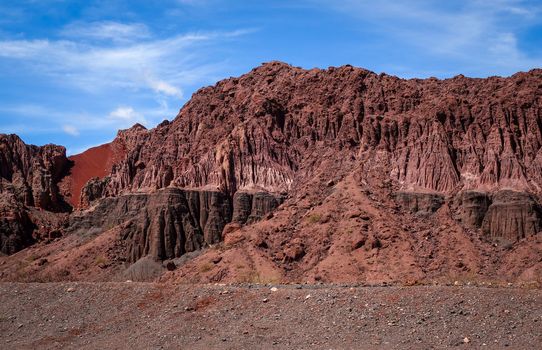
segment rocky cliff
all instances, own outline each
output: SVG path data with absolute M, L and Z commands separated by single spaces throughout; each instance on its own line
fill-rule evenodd
M 363 168 L 363 181 L 370 182 L 376 179 L 397 183 L 401 192 L 423 193 L 429 191 L 445 194 L 476 190 L 491 192 L 504 188 L 538 194 L 542 185 L 542 144 L 541 117 L 542 71 L 536 70 L 506 78 L 471 79 L 461 76 L 446 80 L 428 79 L 405 80 L 348 66 L 326 70 L 305 70 L 277 62 L 264 65 L 241 77 L 224 80 L 214 86 L 198 91 L 173 122 L 163 124 L 141 137 L 141 142 L 112 171 L 106 191 L 112 195 L 143 189 L 154 189 L 169 186 L 196 188 L 210 185 L 233 196 L 239 190 L 259 188 L 269 192 L 291 191 L 318 168 L 325 154 L 331 152 L 337 157 L 352 158 Z M 488 225 L 492 236 L 512 236 L 510 230 Z
M 537 70 L 507 78 L 471 79 L 460 76 L 446 80 L 405 80 L 348 66 L 326 70 L 304 70 L 276 62 L 259 67 L 243 77 L 221 81 L 215 86 L 198 91 L 173 122 L 163 124 L 143 137 L 141 147 L 136 147 L 112 174 L 111 189 L 114 193 L 137 188 L 160 188 L 172 183 L 181 187 L 195 187 L 212 185 L 231 193 L 247 187 L 262 187 L 269 191 L 290 190 L 300 168 L 306 165 L 315 151 L 332 148 L 342 155 L 349 154 L 360 160 L 376 160 L 378 156 L 387 161 L 387 177 L 400 183 L 404 189 L 426 189 L 447 193 L 461 189 L 486 188 L 490 190 L 506 186 L 521 190 L 539 191 L 542 180 L 540 174 L 542 136 L 539 123 L 540 117 L 541 71 Z
M 67 172 L 69 168 L 69 164 L 64 146 L 48 145 L 40 147 L 25 144 L 17 135 L 0 135 L 0 193 L 12 193 L 20 203 L 27 206 L 32 206 L 51 211 L 66 211 L 70 209 L 59 192 L 58 183 Z
M 92 230 L 105 231 L 119 225 L 122 227 L 122 232 L 129 244 L 128 260 L 133 263 L 140 258 L 147 255 L 163 260 L 179 257 L 184 254 L 221 241 L 223 227 L 231 221 L 232 213 L 231 201 L 223 193 L 215 191 L 186 191 L 181 189 L 169 188 L 150 194 L 130 194 L 107 198 L 101 201 L 94 207 L 82 212 L 77 213 L 71 217 L 71 226 L 67 231 L 87 231 Z
M 53 145 L 47 145 L 40 147 L 27 145 L 16 135 L 0 135 L 0 252 L 10 254 L 17 252 L 34 242 L 36 238 L 40 238 L 47 235 L 54 228 L 46 227 L 41 227 L 37 224 L 39 220 L 32 220 L 28 208 L 32 207 L 53 212 L 65 212 L 71 209 L 64 199 L 58 185 L 60 181 L 68 172 L 70 163 L 66 156 L 64 147 Z
M 475 79 L 459 76 L 449 79 L 403 79 L 350 66 L 307 70 L 271 61 L 238 78 L 230 78 L 196 92 L 172 122 L 165 121 L 150 131 L 138 125 L 120 133 L 107 150 L 74 157 L 74 168 L 86 169 L 95 154 L 105 154 L 92 172 L 73 170 L 72 174 L 83 174 L 70 189 L 72 198 L 81 197 L 78 206 L 85 209 L 72 215 L 72 228 L 123 226 L 129 243 L 129 261 L 148 255 L 161 259 L 174 259 L 194 249 L 226 239 L 226 245 L 237 247 L 250 256 L 250 266 L 262 264 L 282 275 L 323 277 L 316 271 L 338 263 L 340 256 L 358 261 L 352 276 L 373 279 L 385 265 L 392 278 L 404 278 L 391 273 L 405 264 L 412 266 L 407 275 L 411 277 L 457 271 L 496 275 L 501 264 L 519 263 L 516 273 L 539 274 L 538 259 L 528 268 L 518 256 L 537 256 L 541 217 L 539 194 L 542 188 L 542 69 L 502 78 Z M 489 262 L 494 241 L 516 245 L 513 251 L 502 252 L 501 262 Z M 451 239 L 464 250 L 445 249 Z M 220 271 L 212 279 L 224 279 L 230 272 Z M 48 203 L 33 197 L 24 204 Z M 401 250 L 405 254 L 401 263 L 396 258 Z
M 28 246 L 34 242 L 33 234 L 34 226 L 29 217 L 28 213 L 24 208 L 24 207 L 15 197 L 12 193 L 5 193 L 5 192 L 0 195 L 0 253 L 12 254 Z

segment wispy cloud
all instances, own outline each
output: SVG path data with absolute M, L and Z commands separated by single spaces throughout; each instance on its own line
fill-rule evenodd
M 521 50 L 518 41 L 518 35 L 525 27 L 542 24 L 542 3 L 519 0 L 497 0 L 491 1 L 481 0 L 449 2 L 429 0 L 395 1 L 387 0 L 375 2 L 349 0 L 338 2 L 324 0 L 308 1 L 358 18 L 365 25 L 370 22 L 372 30 L 377 34 L 423 51 L 424 55 L 428 53 L 438 58 L 461 60 L 483 71 L 504 71 L 511 72 L 528 69 L 542 64 L 542 57 L 533 57 Z
M 195 69 L 200 73 L 199 78 L 203 80 L 213 73 L 214 66 L 203 63 L 208 62 L 203 53 L 197 50 L 198 45 L 240 35 L 244 32 L 213 32 L 211 33 L 190 33 L 163 39 L 116 43 L 111 46 L 71 40 L 8 40 L 0 41 L 0 58 L 16 59 L 34 69 L 39 74 L 46 74 L 53 77 L 55 81 L 69 83 L 87 91 L 100 90 L 107 87 L 141 89 L 148 89 L 159 94 L 180 97 L 182 93 L 182 84 L 193 83 L 190 72 Z
M 62 125 L 62 130 L 66 133 L 72 136 L 79 136 L 80 134 L 79 130 L 75 127 L 72 125 L 64 125 L 63 127 Z
M 166 95 L 181 98 L 183 97 L 183 92 L 182 92 L 181 88 L 174 86 L 167 82 L 162 80 L 157 79 L 151 76 L 148 76 L 147 79 L 149 86 L 157 93 L 165 94 Z
M 0 123 L 0 132 L 32 134 L 50 134 L 61 131 L 63 133 L 73 136 L 78 136 L 83 132 L 90 131 L 111 130 L 115 131 L 119 129 L 129 128 L 136 123 L 140 123 L 150 128 L 155 126 L 154 124 L 169 116 L 175 115 L 176 111 L 169 108 L 167 102 L 161 101 L 158 107 L 150 108 L 142 108 L 138 110 L 131 106 L 118 106 L 110 111 L 105 113 L 91 113 L 76 111 L 64 110 L 62 111 L 38 105 L 32 105 L 0 106 L 0 115 L 7 116 L 13 122 Z M 46 123 L 43 122 L 46 118 L 50 122 Z
M 128 106 L 120 106 L 114 110 L 109 113 L 108 117 L 114 120 L 116 119 L 133 123 L 138 122 L 146 124 L 147 122 L 141 113 L 136 112 L 132 107 Z
M 87 132 L 103 131 L 106 135 L 140 122 L 147 127 L 154 127 L 159 121 L 176 116 L 182 101 L 184 88 L 211 83 L 224 67 L 224 61 L 210 54 L 215 46 L 250 32 L 244 30 L 184 33 L 164 38 L 155 38 L 146 25 L 135 23 L 105 22 L 78 22 L 62 28 L 58 39 L 34 39 L 0 40 L 0 59 L 11 63 L 20 71 L 31 72 L 32 78 L 71 91 L 79 89 L 83 96 L 105 97 L 110 99 L 111 107 L 106 112 L 107 102 L 99 106 L 85 106 L 86 99 L 77 107 L 61 104 L 57 107 L 43 103 L 24 102 L 17 104 L 0 106 L 0 131 L 28 134 L 50 134 L 59 133 L 77 137 Z M 169 108 L 170 103 L 175 109 Z
M 110 21 L 101 21 L 97 22 L 79 22 L 71 23 L 63 28 L 60 34 L 65 37 L 78 40 L 82 40 L 86 39 L 91 40 L 109 40 L 117 42 L 132 42 L 138 40 L 151 38 L 151 34 L 146 25 L 141 23 L 122 23 Z

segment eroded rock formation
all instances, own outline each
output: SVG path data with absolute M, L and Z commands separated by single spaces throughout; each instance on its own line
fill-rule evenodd
M 0 196 L 0 252 L 6 254 L 12 254 L 28 246 L 34 242 L 32 234 L 34 229 L 34 226 L 29 217 L 28 213 L 24 208 L 11 193 L 2 193 Z
M 58 183 L 65 174 L 69 168 L 69 164 L 64 147 L 53 145 L 47 145 L 40 147 L 25 144 L 17 135 L 0 135 L 0 193 L 11 193 L 23 205 L 36 207 L 51 211 L 65 211 L 69 209 L 58 189 Z
M 539 196 L 542 189 L 542 70 L 538 69 L 504 78 L 473 79 L 460 76 L 449 79 L 402 79 L 349 66 L 307 70 L 271 61 L 238 78 L 227 79 L 197 91 L 172 122 L 165 121 L 150 131 L 139 125 L 119 133 L 113 143 L 73 159 L 77 186 L 65 186 L 73 191 L 81 189 L 79 205 L 83 210 L 72 214 L 71 232 L 121 225 L 130 244 L 128 261 L 147 255 L 166 260 L 221 240 L 223 227 L 231 221 L 231 242 L 256 242 L 254 259 L 287 264 L 287 272 L 306 262 L 298 271 L 306 271 L 344 251 L 339 247 L 350 246 L 361 267 L 353 272 L 375 270 L 366 260 L 386 256 L 392 259 L 402 248 L 413 252 L 406 258 L 411 266 L 425 262 L 419 273 L 435 270 L 433 257 L 444 245 L 467 238 L 473 263 L 467 268 L 480 269 L 482 259 L 471 252 L 486 249 L 469 241 L 484 237 L 491 240 L 526 241 L 540 230 Z M 62 152 L 52 146 L 35 148 L 10 139 L 9 146 L 2 146 L 2 180 L 23 204 L 56 210 L 60 198 L 55 186 L 66 162 Z M 94 165 L 95 175 L 82 170 L 95 152 L 106 156 Z M 272 233 L 254 223 L 263 218 L 275 225 Z M 343 225 L 342 242 L 333 249 L 335 233 Z M 438 266 L 449 266 L 454 258 L 442 256 Z M 288 216 L 265 215 L 274 210 L 287 211 Z M 240 233 L 259 236 L 244 240 Z M 12 148 L 22 161 L 13 161 Z M 456 241 L 446 241 L 445 231 Z M 312 233 L 322 235 L 317 239 L 310 238 Z M 226 274 L 217 272 L 214 281 Z M 325 208 L 327 212 L 317 212 L 316 208 Z M 331 259 L 327 264 L 339 264 Z
M 160 188 L 173 184 L 180 187 L 195 187 L 213 185 L 233 195 L 237 190 L 257 186 L 271 192 L 290 189 L 301 167 L 305 167 L 315 150 L 334 149 L 341 156 L 356 155 L 361 158 L 375 158 L 375 152 L 383 153 L 389 163 L 386 170 L 389 178 L 400 182 L 405 189 L 419 188 L 447 193 L 457 189 L 484 188 L 497 189 L 503 186 L 535 190 L 542 184 L 540 170 L 542 137 L 539 131 L 541 70 L 517 74 L 510 78 L 469 79 L 461 76 L 446 80 L 405 80 L 348 66 L 326 70 L 305 70 L 274 62 L 258 68 L 244 76 L 225 80 L 197 92 L 173 122 L 163 124 L 140 138 L 140 147 L 135 147 L 111 174 L 109 192 L 113 194 L 140 188 Z
M 244 224 L 256 222 L 264 218 L 266 214 L 270 213 L 283 202 L 283 197 L 279 195 L 275 195 L 267 192 L 256 192 L 252 193 L 244 191 L 237 191 L 233 198 L 233 222 Z
M 27 207 L 34 207 L 48 211 L 61 212 L 70 210 L 70 206 L 65 201 L 59 190 L 58 183 L 67 172 L 70 165 L 65 153 L 65 147 L 53 145 L 47 145 L 40 147 L 27 145 L 16 135 L 0 135 L 0 252 L 10 254 L 17 252 L 35 241 L 34 230 L 38 227 L 32 222 Z
M 94 232 L 101 232 L 120 225 L 128 242 L 128 261 L 133 262 L 146 255 L 159 259 L 171 259 L 201 248 L 205 245 L 216 243 L 220 241 L 223 228 L 231 219 L 232 211 L 231 204 L 227 196 L 220 192 L 214 191 L 190 191 L 174 188 L 170 188 L 151 193 L 130 194 L 106 198 L 98 202 L 96 206 L 72 216 L 72 224 L 68 231 L 83 233 L 87 231 Z
M 460 219 L 466 226 L 474 228 L 480 228 L 487 213 L 489 206 L 491 203 L 490 197 L 488 193 L 476 191 L 464 191 L 459 193 L 458 197 L 460 209 Z
M 542 213 L 539 205 L 532 196 L 526 193 L 504 190 L 494 194 L 492 198 L 492 202 L 487 211 L 482 226 L 484 231 L 493 239 L 501 239 L 514 242 L 513 241 L 537 234 L 541 228 Z
M 533 195 L 528 193 L 509 190 L 503 190 L 491 193 L 476 191 L 465 191 L 461 192 L 457 195 L 459 216 L 460 221 L 469 228 L 482 229 L 487 238 L 494 240 L 512 242 L 537 234 L 541 228 L 542 219 L 540 206 L 537 200 Z
M 106 177 L 102 178 L 96 177 L 92 178 L 86 182 L 84 186 L 80 190 L 79 208 L 86 208 L 90 206 L 92 202 L 100 199 L 105 197 L 106 193 L 106 187 L 110 177 Z
M 101 232 L 120 225 L 128 245 L 128 262 L 134 262 L 146 255 L 162 260 L 177 258 L 184 254 L 221 241 L 223 229 L 227 223 L 231 222 L 233 213 L 244 213 L 248 206 L 247 216 L 238 215 L 236 221 L 244 224 L 249 220 L 253 222 L 261 218 L 278 206 L 280 198 L 262 192 L 246 195 L 250 202 L 246 203 L 238 196 L 232 201 L 228 195 L 222 192 L 209 190 L 187 190 L 176 188 L 169 188 L 150 193 L 130 194 L 105 198 L 89 209 L 72 215 L 69 231 L 81 234 Z
M 424 215 L 430 214 L 438 210 L 442 205 L 444 201 L 444 197 L 440 194 L 434 193 L 427 193 L 407 192 L 401 191 L 395 194 L 396 201 L 405 209 L 413 213 Z
M 269 193 L 294 190 L 321 166 L 321 155 L 332 154 L 337 157 L 356 159 L 362 170 L 362 180 L 371 183 L 378 179 L 399 184 L 396 200 L 410 211 L 431 213 L 439 207 L 445 195 L 457 193 L 491 193 L 505 187 L 520 191 L 537 193 L 542 186 L 541 83 L 542 71 L 535 70 L 508 78 L 471 79 L 460 76 L 448 80 L 426 79 L 405 80 L 348 66 L 326 70 L 305 70 L 277 62 L 264 65 L 239 78 L 231 78 L 197 92 L 172 123 L 166 121 L 150 132 L 141 133 L 126 157 L 115 165 L 102 192 L 108 196 L 139 190 L 150 190 L 170 186 L 194 188 L 213 186 L 240 201 L 239 212 L 234 213 L 234 221 L 249 222 L 252 200 L 245 194 L 259 188 Z M 474 196 L 463 201 L 470 209 L 464 207 L 462 215 L 467 226 L 479 228 L 485 215 L 485 201 Z M 503 234 L 498 228 L 492 226 L 490 237 Z

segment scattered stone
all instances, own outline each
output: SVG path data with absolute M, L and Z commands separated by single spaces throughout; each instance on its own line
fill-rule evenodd
M 167 261 L 166 268 L 168 271 L 172 271 L 176 270 L 176 266 L 175 262 L 171 261 L 169 261 L 168 263 Z
M 357 240 L 353 242 L 351 246 L 351 250 L 355 250 L 360 248 L 363 247 L 366 241 L 366 239 L 364 238 Z
M 256 246 L 263 249 L 267 249 L 268 247 L 268 246 L 267 242 L 263 239 L 258 239 L 260 240 L 257 240 L 255 244 L 256 244 Z

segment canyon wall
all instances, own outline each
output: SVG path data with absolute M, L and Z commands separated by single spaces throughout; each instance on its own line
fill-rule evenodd
M 120 132 L 112 143 L 71 158 L 72 172 L 63 147 L 49 145 L 41 147 L 28 146 L 15 136 L 1 136 L 1 193 L 10 193 L 23 206 L 59 212 L 67 209 L 64 197 L 78 210 L 71 215 L 71 228 L 66 233 L 122 225 L 129 243 L 130 262 L 148 254 L 159 259 L 169 259 L 221 240 L 224 225 L 230 222 L 248 226 L 263 219 L 272 219 L 269 213 L 283 206 L 292 208 L 292 220 L 308 215 L 305 211 L 323 203 L 336 185 L 352 174 L 383 216 L 399 215 L 397 208 L 416 215 L 416 220 L 432 220 L 444 213 L 463 229 L 472 229 L 489 240 L 515 242 L 537 234 L 540 229 L 539 195 L 542 189 L 542 70 L 518 73 L 508 78 L 470 79 L 460 75 L 450 79 L 409 79 L 407 80 L 350 66 L 310 71 L 279 62 L 270 62 L 236 78 L 229 78 L 197 91 L 174 119 L 149 130 L 140 125 Z M 30 242 L 26 224 L 9 232 L 20 232 L 20 242 Z M 2 251 L 10 253 L 30 243 L 10 244 Z M 4 220 L 4 227 L 12 227 L 11 222 L 26 222 L 22 215 L 19 219 Z M 13 209 L 8 217 L 18 218 Z
M 66 212 L 71 209 L 64 199 L 58 186 L 59 181 L 66 175 L 70 166 L 64 147 L 53 145 L 47 145 L 40 147 L 25 144 L 17 135 L 0 135 L 0 253 L 12 254 L 32 244 L 44 234 L 49 232 L 49 228 L 39 227 L 31 217 L 28 208 L 33 207 L 46 211 L 57 212 Z
M 105 231 L 117 226 L 121 227 L 123 237 L 128 243 L 128 262 L 134 262 L 144 256 L 150 256 L 159 260 L 174 259 L 185 254 L 222 241 L 222 232 L 226 224 L 232 221 L 234 213 L 246 212 L 246 217 L 236 214 L 237 218 L 242 217 L 245 224 L 249 218 L 253 221 L 258 220 L 276 207 L 279 199 L 270 194 L 261 193 L 255 194 L 253 200 L 248 204 L 238 199 L 233 200 L 223 192 L 208 190 L 187 190 L 176 188 L 168 188 L 149 193 L 135 193 L 105 198 L 99 201 L 92 207 L 84 211 L 74 213 L 70 218 L 71 224 L 67 230 L 68 234 L 78 234 L 82 235 Z
M 141 143 L 113 168 L 104 191 L 111 196 L 142 189 L 146 190 L 173 186 L 187 188 L 214 187 L 232 196 L 238 191 L 261 189 L 266 192 L 295 192 L 300 183 L 311 177 L 321 165 L 326 153 L 345 159 L 351 158 L 362 170 L 364 182 L 391 181 L 399 186 L 397 199 L 410 200 L 401 193 L 411 193 L 417 198 L 406 206 L 417 205 L 429 191 L 437 196 L 452 195 L 466 191 L 496 192 L 504 188 L 524 193 L 535 201 L 542 187 L 542 70 L 535 70 L 505 78 L 474 79 L 458 76 L 451 79 L 403 79 L 348 66 L 323 70 L 307 70 L 272 61 L 238 78 L 227 79 L 197 92 L 172 122 L 165 122 L 140 138 Z M 484 228 L 491 237 L 513 238 L 510 224 L 488 218 Z M 431 207 L 428 211 L 435 211 L 434 204 L 420 203 Z M 528 224 L 530 232 L 539 226 Z M 521 229 L 516 235 L 518 239 L 524 236 Z M 508 215 L 508 211 L 499 210 L 500 215 Z M 510 222 L 517 220 L 516 216 L 508 218 Z
M 69 164 L 64 146 L 48 145 L 40 147 L 25 144 L 17 135 L 0 135 L 0 193 L 9 193 L 15 196 L 18 202 L 24 205 L 37 207 L 42 209 L 56 212 L 69 210 L 69 207 L 60 193 L 58 183 L 67 172 L 69 168 Z
M 239 189 L 258 187 L 271 192 L 288 191 L 300 174 L 299 170 L 318 162 L 318 151 L 332 148 L 339 157 L 354 156 L 365 163 L 381 156 L 387 161 L 386 177 L 400 183 L 405 190 L 423 189 L 446 193 L 467 189 L 495 190 L 504 187 L 538 193 L 541 187 L 542 139 L 540 124 L 542 109 L 540 98 L 542 91 L 540 70 L 517 74 L 509 78 L 472 79 L 459 76 L 448 80 L 426 79 L 405 80 L 348 66 L 326 70 L 304 70 L 276 62 L 262 66 L 239 78 L 231 78 L 197 92 L 171 123 L 165 122 L 143 137 L 141 147 L 136 147 L 113 170 L 108 188 L 111 194 L 142 188 L 160 188 L 173 184 L 180 187 L 197 187 L 212 185 L 232 195 Z

